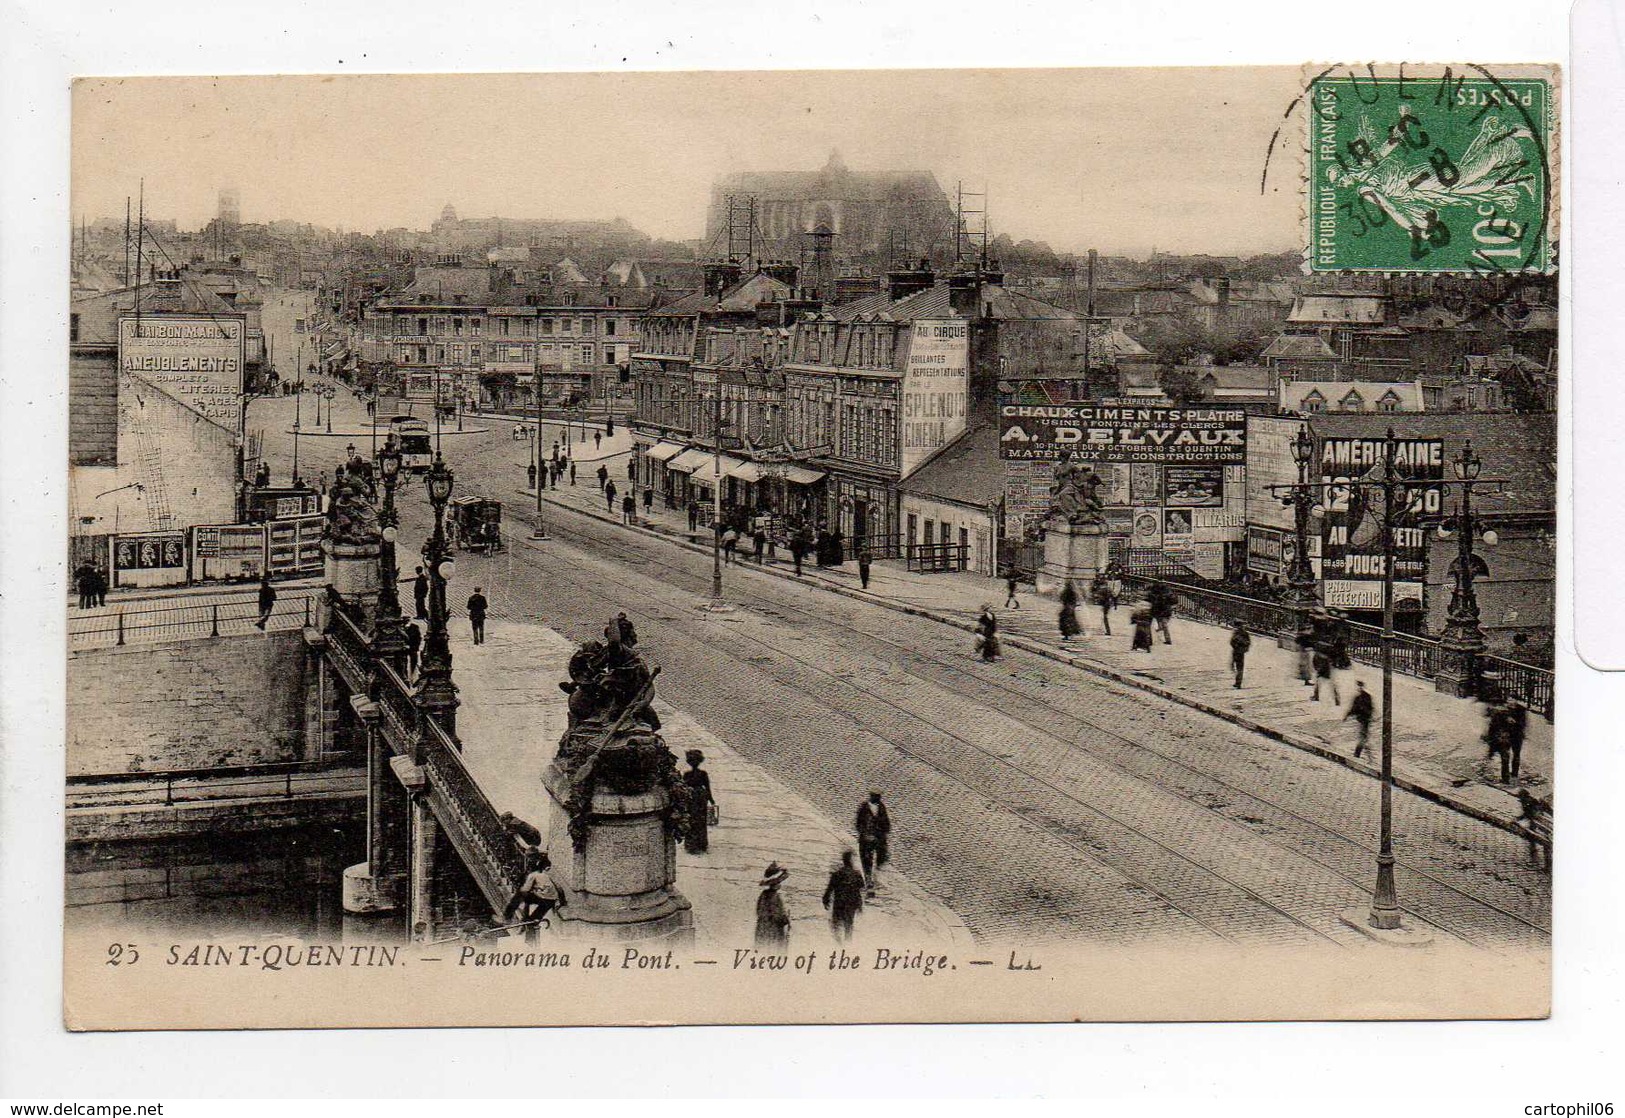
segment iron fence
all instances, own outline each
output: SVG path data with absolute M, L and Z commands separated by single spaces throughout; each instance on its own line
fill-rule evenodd
M 110 806 L 158 802 L 160 791 L 165 805 L 209 800 L 276 797 L 291 799 L 297 791 L 316 783 L 329 784 L 332 774 L 355 776 L 358 761 L 348 756 L 318 760 L 194 768 L 71 775 L 66 780 L 67 807 Z
M 1177 596 L 1176 614 L 1190 619 L 1225 627 L 1239 620 L 1254 634 L 1290 639 L 1296 636 L 1299 612 L 1291 606 L 1131 572 L 1124 578 L 1127 584 L 1146 591 L 1153 585 L 1164 585 Z M 1481 657 L 1481 670 L 1499 673 L 1504 694 L 1517 697 L 1531 709 L 1549 718 L 1553 709 L 1554 675 L 1548 670 L 1494 656 Z M 1392 635 L 1392 666 L 1399 673 L 1423 679 L 1435 679 L 1441 667 L 1441 647 L 1435 639 L 1397 632 Z M 1382 629 L 1361 623 L 1347 622 L 1349 659 L 1370 666 L 1381 666 Z
M 313 590 L 280 593 L 262 628 L 256 594 L 251 593 L 214 601 L 128 608 L 113 605 L 90 612 L 73 611 L 68 618 L 69 649 L 87 649 L 141 643 L 250 634 L 253 630 L 286 631 L 310 626 L 314 617 Z

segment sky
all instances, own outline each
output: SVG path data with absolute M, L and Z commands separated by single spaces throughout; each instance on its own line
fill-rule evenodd
M 213 216 L 220 187 L 240 190 L 243 221 L 289 219 L 364 232 L 400 226 L 425 230 L 449 201 L 463 217 L 625 219 L 654 237 L 699 238 L 712 180 L 731 171 L 817 170 L 836 149 L 852 171 L 929 170 L 952 198 L 956 183 L 989 193 L 990 231 L 1047 242 L 1057 250 L 1144 256 L 1151 250 L 1243 255 L 1301 248 L 1299 191 L 1302 108 L 1286 122 L 1263 193 L 1259 187 L 1272 136 L 1300 89 L 1300 70 L 1264 67 L 1224 69 L 919 70 L 81 79 L 73 97 L 73 216 L 123 218 L 125 201 L 144 177 L 148 213 L 196 229 Z

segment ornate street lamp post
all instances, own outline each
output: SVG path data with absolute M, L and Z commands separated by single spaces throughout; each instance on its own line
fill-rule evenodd
M 1448 569 L 1454 583 L 1448 608 L 1446 624 L 1440 638 L 1441 664 L 1435 678 L 1436 688 L 1461 697 L 1477 695 L 1480 689 L 1479 667 L 1485 644 L 1474 584 L 1476 577 L 1489 574 L 1488 564 L 1474 550 L 1477 528 L 1472 508 L 1472 489 L 1479 481 L 1482 463 L 1472 450 L 1470 440 L 1465 440 L 1460 455 L 1450 462 L 1460 490 L 1459 510 L 1454 522 L 1441 522 L 1438 531 L 1441 538 L 1447 539 L 1454 533 L 1458 539 L 1458 553 Z M 1485 531 L 1481 537 L 1486 546 L 1495 546 L 1499 539 L 1494 531 Z
M 375 650 L 381 653 L 394 653 L 405 648 L 404 638 L 400 632 L 401 611 L 397 591 L 398 572 L 395 553 L 399 518 L 393 503 L 402 457 L 391 436 L 376 456 L 383 490 L 383 499 L 379 517 L 382 540 L 380 551 L 380 583 L 377 599 L 375 627 Z
M 1315 504 L 1315 490 L 1309 480 L 1315 449 L 1315 441 L 1307 420 L 1301 426 L 1291 445 L 1293 458 L 1298 472 L 1298 481 L 1283 502 L 1294 510 L 1295 553 L 1287 573 L 1287 601 L 1294 610 L 1298 656 L 1301 660 L 1312 633 L 1311 612 L 1317 604 L 1316 582 L 1309 551 L 1309 528 L 1312 508 Z
M 419 706 L 426 713 L 435 715 L 446 730 L 455 736 L 456 688 L 452 681 L 452 656 L 449 645 L 446 587 L 455 570 L 444 533 L 444 513 L 452 492 L 454 476 L 438 451 L 425 480 L 434 513 L 434 530 L 425 545 L 423 554 L 430 571 L 429 622 L 416 695 Z

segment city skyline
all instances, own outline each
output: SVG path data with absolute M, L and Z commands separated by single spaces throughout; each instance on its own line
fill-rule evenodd
M 855 172 L 928 170 L 952 198 L 956 182 L 990 195 L 990 232 L 1070 250 L 1143 257 L 1151 250 L 1241 256 L 1293 250 L 1300 243 L 1296 160 L 1277 149 L 1275 170 L 1260 192 L 1267 137 L 1297 92 L 1295 69 L 1192 70 L 1176 85 L 1133 70 L 795 72 L 84 79 L 74 89 L 73 220 L 122 219 L 124 199 L 144 180 L 150 212 L 196 229 L 214 216 L 221 187 L 239 186 L 246 221 L 287 220 L 367 233 L 394 228 L 427 229 L 449 201 L 461 216 L 573 220 L 624 220 L 656 239 L 691 240 L 703 237 L 707 199 L 717 177 L 739 171 L 816 170 L 836 150 Z M 516 122 L 532 122 L 530 143 L 516 136 Z

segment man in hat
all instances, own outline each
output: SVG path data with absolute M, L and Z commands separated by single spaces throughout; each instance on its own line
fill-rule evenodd
M 842 943 L 851 941 L 855 916 L 862 910 L 865 881 L 861 872 L 853 866 L 854 853 L 850 848 L 842 852 L 840 865 L 832 872 L 821 902 L 830 913 L 831 927 L 836 942 Z
M 1233 622 L 1233 630 L 1230 638 L 1231 658 L 1231 666 L 1234 678 L 1233 683 L 1234 689 L 1241 689 L 1246 656 L 1250 649 L 1251 638 L 1244 623 L 1240 620 Z
M 877 870 L 889 860 L 889 835 L 891 824 L 887 807 L 882 801 L 882 792 L 872 790 L 867 800 L 863 802 L 857 810 L 855 824 L 859 847 L 860 859 L 869 897 L 873 897 L 877 881 Z
M 416 566 L 416 572 L 413 582 L 413 593 L 416 619 L 428 620 L 427 602 L 429 590 L 429 581 L 423 566 Z
M 542 836 L 538 828 L 525 820 L 519 818 L 511 812 L 504 812 L 498 818 L 505 831 L 530 850 L 537 850 L 542 844 Z
M 1368 746 L 1371 724 L 1374 714 L 1374 702 L 1362 681 L 1356 681 L 1356 692 L 1343 719 L 1354 718 L 1358 727 L 1358 738 L 1354 756 L 1359 758 Z
M 779 887 L 790 873 L 775 861 L 769 864 L 759 884 L 761 889 L 756 906 L 755 946 L 762 951 L 781 953 L 788 950 L 790 921 Z

